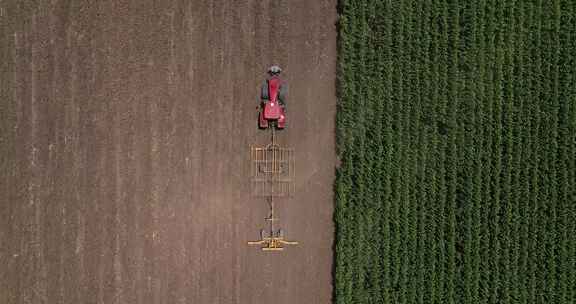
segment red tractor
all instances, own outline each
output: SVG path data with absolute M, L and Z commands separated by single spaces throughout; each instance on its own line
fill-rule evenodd
M 265 129 L 272 126 L 282 130 L 285 126 L 286 121 L 285 112 L 285 85 L 283 88 L 283 83 L 279 76 L 281 70 L 278 66 L 274 66 L 269 69 L 270 76 L 262 88 L 260 112 L 259 113 L 259 127 Z
M 251 146 L 251 173 L 252 195 L 256 197 L 266 197 L 270 210 L 270 216 L 265 219 L 269 222 L 269 229 L 261 230 L 260 240 L 247 242 L 250 245 L 259 245 L 263 251 L 280 251 L 284 249 L 284 245 L 295 245 L 299 242 L 289 241 L 284 238 L 282 230 L 275 227 L 275 214 L 274 203 L 276 198 L 283 198 L 292 197 L 294 190 L 294 149 L 280 146 L 275 140 L 275 129 L 285 129 L 286 119 L 286 87 L 279 76 L 281 69 L 274 65 L 268 70 L 269 76 L 262 88 L 260 103 L 258 107 L 259 113 L 259 127 L 263 129 L 269 129 L 271 134 L 271 142 L 264 147 Z

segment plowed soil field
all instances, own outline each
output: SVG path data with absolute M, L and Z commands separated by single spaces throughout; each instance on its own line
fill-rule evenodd
M 129 1 L 43 1 L 39 3 L 0 0 L 0 303 L 12 304 L 31 303 L 330 303 L 332 295 L 333 198 L 336 37 L 336 1 Z M 256 104 L 267 67 L 274 63 L 282 66 L 289 86 L 287 129 L 277 134 L 281 144 L 296 149 L 296 193 L 293 199 L 278 200 L 278 218 L 287 238 L 301 243 L 279 253 L 266 253 L 245 243 L 258 237 L 268 211 L 265 200 L 250 197 L 249 168 L 249 145 L 268 143 L 268 133 L 257 129 Z

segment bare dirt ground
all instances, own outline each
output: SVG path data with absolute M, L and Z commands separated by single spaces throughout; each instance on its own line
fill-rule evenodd
M 331 277 L 333 232 L 332 215 L 333 208 L 336 30 L 336 1 L 257 1 L 39 1 L 0 1 L 0 303 L 330 303 L 332 294 Z M 280 253 L 265 253 L 245 243 L 257 238 L 267 212 L 265 200 L 250 198 L 249 171 L 249 144 L 266 143 L 269 136 L 256 128 L 256 107 L 260 85 L 271 62 L 283 66 L 289 86 L 289 127 L 279 135 L 282 144 L 296 148 L 296 194 L 294 199 L 279 201 L 279 216 L 287 237 L 301 243 Z

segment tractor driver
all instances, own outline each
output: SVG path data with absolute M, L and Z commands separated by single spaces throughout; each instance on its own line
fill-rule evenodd
M 268 80 L 274 78 L 279 78 L 282 71 L 280 67 L 276 65 L 272 65 L 268 70 L 269 77 L 268 78 L 263 85 L 261 91 L 261 99 L 265 102 L 269 100 L 268 87 Z M 280 87 L 278 97 L 279 104 L 281 105 L 286 113 L 286 95 L 287 85 L 280 81 Z

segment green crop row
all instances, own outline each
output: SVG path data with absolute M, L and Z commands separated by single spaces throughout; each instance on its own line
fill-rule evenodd
M 341 0 L 339 4 L 339 32 L 337 146 L 341 163 L 336 179 L 335 303 L 576 303 L 576 2 L 568 0 L 501 1 L 493 0 L 464 1 L 446 0 Z

